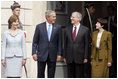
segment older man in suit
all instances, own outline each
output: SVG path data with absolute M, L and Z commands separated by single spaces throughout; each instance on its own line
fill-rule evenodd
M 46 18 L 47 21 L 37 25 L 36 28 L 33 40 L 32 51 L 33 59 L 36 61 L 38 61 L 38 78 L 43 78 L 45 77 L 44 74 L 46 64 L 47 62 L 48 70 L 48 78 L 53 78 L 55 73 L 56 63 L 56 58 L 58 62 L 59 60 L 60 62 L 61 56 L 61 49 L 62 51 L 61 45 L 62 41 L 61 38 L 62 40 L 61 33 L 61 26 L 57 24 L 55 24 L 56 18 L 56 13 L 53 11 L 49 10 L 48 12 L 47 10 L 45 14 Z
M 65 29 L 64 38 L 65 36 L 64 47 L 64 62 L 68 63 L 67 64 L 68 72 L 68 77 L 71 78 L 79 78 L 83 77 L 83 76 L 84 66 L 83 68 L 84 63 L 87 63 L 88 59 L 87 60 L 88 56 L 88 52 L 89 38 L 89 29 L 86 27 L 80 24 L 80 22 L 82 18 L 82 17 L 81 13 L 77 12 L 73 12 L 70 19 L 71 19 L 71 24 L 73 25 L 71 25 Z

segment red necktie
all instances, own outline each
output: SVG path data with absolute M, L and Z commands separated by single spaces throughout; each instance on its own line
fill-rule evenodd
M 75 41 L 76 35 L 76 29 L 77 27 L 75 25 L 73 34 L 73 38 Z

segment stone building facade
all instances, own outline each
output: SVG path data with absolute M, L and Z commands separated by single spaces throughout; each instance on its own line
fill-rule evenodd
M 21 5 L 20 18 L 21 23 L 22 21 L 23 27 L 23 31 L 24 29 L 27 33 L 26 41 L 27 57 L 27 61 L 26 66 L 28 74 L 28 77 L 31 78 L 36 78 L 37 76 L 37 62 L 35 62 L 32 58 L 32 41 L 36 25 L 45 21 L 45 14 L 44 16 L 46 9 L 47 11 L 47 2 L 45 1 L 16 1 Z M 1 1 L 1 45 L 2 43 L 2 39 L 3 35 L 2 37 L 4 31 L 8 30 L 8 19 L 12 14 L 12 10 L 11 12 L 10 6 L 15 2 L 11 1 Z M 4 75 L 3 75 L 4 73 L 4 69 L 1 65 L 1 76 L 3 79 Z M 26 77 L 24 68 L 23 66 L 23 70 L 22 77 L 24 78 Z

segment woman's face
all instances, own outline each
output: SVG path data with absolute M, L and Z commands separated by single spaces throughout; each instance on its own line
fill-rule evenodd
M 17 19 L 16 22 L 13 22 L 12 25 L 13 28 L 17 28 L 19 23 Z
M 96 29 L 100 29 L 104 26 L 101 26 L 101 25 L 98 21 L 96 24 Z

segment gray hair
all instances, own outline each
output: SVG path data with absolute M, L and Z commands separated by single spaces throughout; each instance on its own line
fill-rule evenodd
M 80 12 L 74 11 L 76 12 L 72 12 L 72 14 L 75 13 L 77 18 L 79 18 L 81 22 L 82 18 L 82 14 Z
M 50 16 L 51 13 L 56 13 L 56 12 L 51 10 L 47 10 L 45 13 L 45 17 L 48 16 Z

